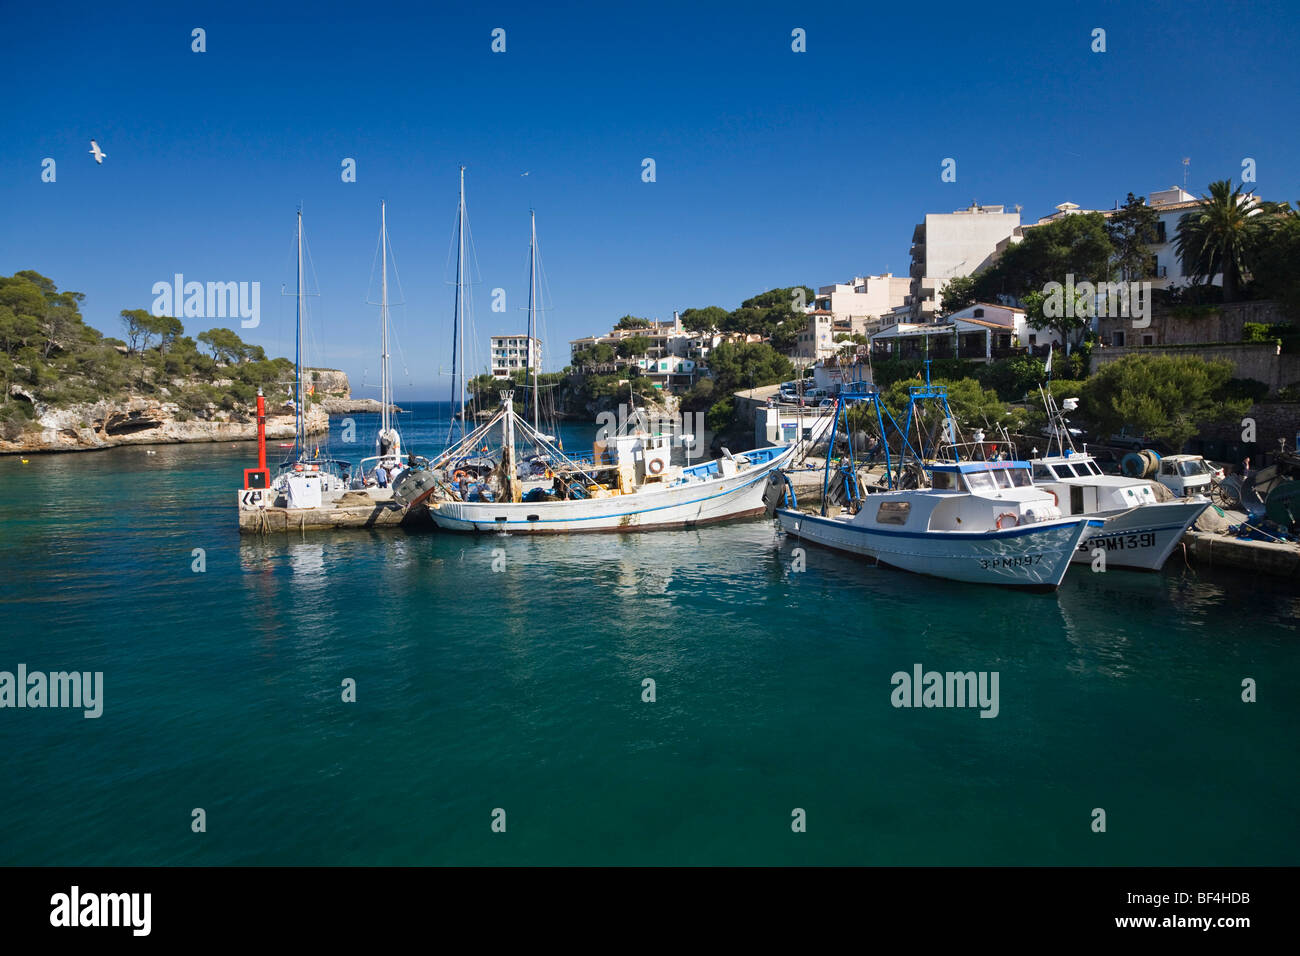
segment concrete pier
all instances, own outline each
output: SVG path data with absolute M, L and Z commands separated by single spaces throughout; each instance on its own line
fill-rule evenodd
M 372 490 L 349 492 L 333 502 L 326 502 L 319 508 L 292 509 L 283 506 L 283 499 L 266 501 L 274 492 L 253 489 L 238 491 L 239 532 L 247 534 L 302 532 L 314 530 L 386 528 L 432 528 L 433 524 L 426 507 L 420 505 L 408 510 L 391 500 L 391 492 Z
M 1193 563 L 1209 567 L 1228 567 L 1250 572 L 1295 578 L 1300 577 L 1300 545 L 1256 540 L 1244 540 L 1225 535 L 1198 531 L 1189 531 L 1184 538 L 1189 558 Z

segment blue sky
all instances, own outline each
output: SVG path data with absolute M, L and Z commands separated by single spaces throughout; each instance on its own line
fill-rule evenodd
M 464 163 L 476 258 L 472 350 L 478 368 L 487 363 L 487 335 L 524 330 L 529 207 L 535 208 L 549 292 L 547 368 L 564 364 L 568 339 L 601 331 L 624 313 L 666 318 L 677 308 L 736 304 L 772 286 L 827 284 L 868 272 L 906 274 L 911 230 L 926 212 L 949 212 L 972 202 L 1018 204 L 1034 219 L 1065 199 L 1093 208 L 1182 182 L 1182 156 L 1191 157 L 1189 189 L 1240 174 L 1242 158 L 1256 159 L 1261 196 L 1300 200 L 1299 63 L 1296 4 L 1180 2 L 1147 4 L 855 4 L 245 4 L 133 5 L 126 13 L 101 4 L 8 5 L 0 16 L 0 69 L 8 99 L 0 140 L 0 274 L 30 267 L 85 295 L 84 317 L 107 334 L 120 334 L 119 310 L 151 307 L 153 284 L 181 271 L 187 280 L 261 282 L 261 327 L 240 333 L 275 354 L 292 354 L 292 245 L 295 211 L 301 201 L 314 268 L 311 359 L 349 372 L 357 395 L 377 381 L 378 281 L 374 268 L 380 198 L 385 199 L 405 304 L 393 312 L 402 353 L 395 368 L 399 400 L 445 397 L 449 387 L 453 270 L 449 261 L 459 165 Z M 957 159 L 957 182 L 939 181 L 943 158 Z M 191 53 L 192 28 L 206 29 L 207 53 Z M 357 182 L 341 182 L 342 158 L 356 158 Z M 1092 28 L 1106 29 L 1107 52 L 1090 51 Z M 807 53 L 791 52 L 791 30 L 806 29 Z M 506 53 L 491 53 L 491 30 L 506 29 Z M 40 181 L 44 157 L 57 160 L 57 182 Z M 642 158 L 655 158 L 657 182 L 641 182 Z M 187 333 L 232 322 L 188 318 Z M 109 157 L 98 167 L 87 153 L 92 136 Z M 490 311 L 495 287 L 506 289 L 506 313 Z

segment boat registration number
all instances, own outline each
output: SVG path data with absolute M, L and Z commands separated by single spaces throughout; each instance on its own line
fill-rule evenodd
M 982 569 L 989 569 L 1031 566 L 1041 564 L 1044 554 L 1028 554 L 1005 557 L 985 558 L 980 559 L 980 565 Z
M 1089 554 L 1094 548 L 1103 548 L 1108 551 L 1154 547 L 1155 543 L 1155 532 L 1150 532 L 1126 535 L 1122 534 L 1090 538 L 1080 544 L 1078 550 Z

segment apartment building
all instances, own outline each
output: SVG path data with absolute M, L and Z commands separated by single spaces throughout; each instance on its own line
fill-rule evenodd
M 1020 226 L 1020 211 L 1006 212 L 1002 205 L 980 205 L 973 202 L 970 207 L 947 214 L 926 214 L 924 222 L 915 226 L 911 249 L 910 292 L 913 322 L 925 322 L 936 318 L 941 307 L 942 288 L 950 278 L 971 275 L 991 264 Z
M 490 360 L 491 374 L 498 378 L 509 378 L 517 371 L 541 367 L 541 342 L 536 338 L 520 335 L 498 335 L 490 337 Z

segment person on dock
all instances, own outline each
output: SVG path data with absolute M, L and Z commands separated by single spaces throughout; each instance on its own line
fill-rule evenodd
M 388 473 L 385 468 L 382 462 L 377 464 L 374 470 L 374 477 L 379 488 L 387 488 L 389 479 Z

